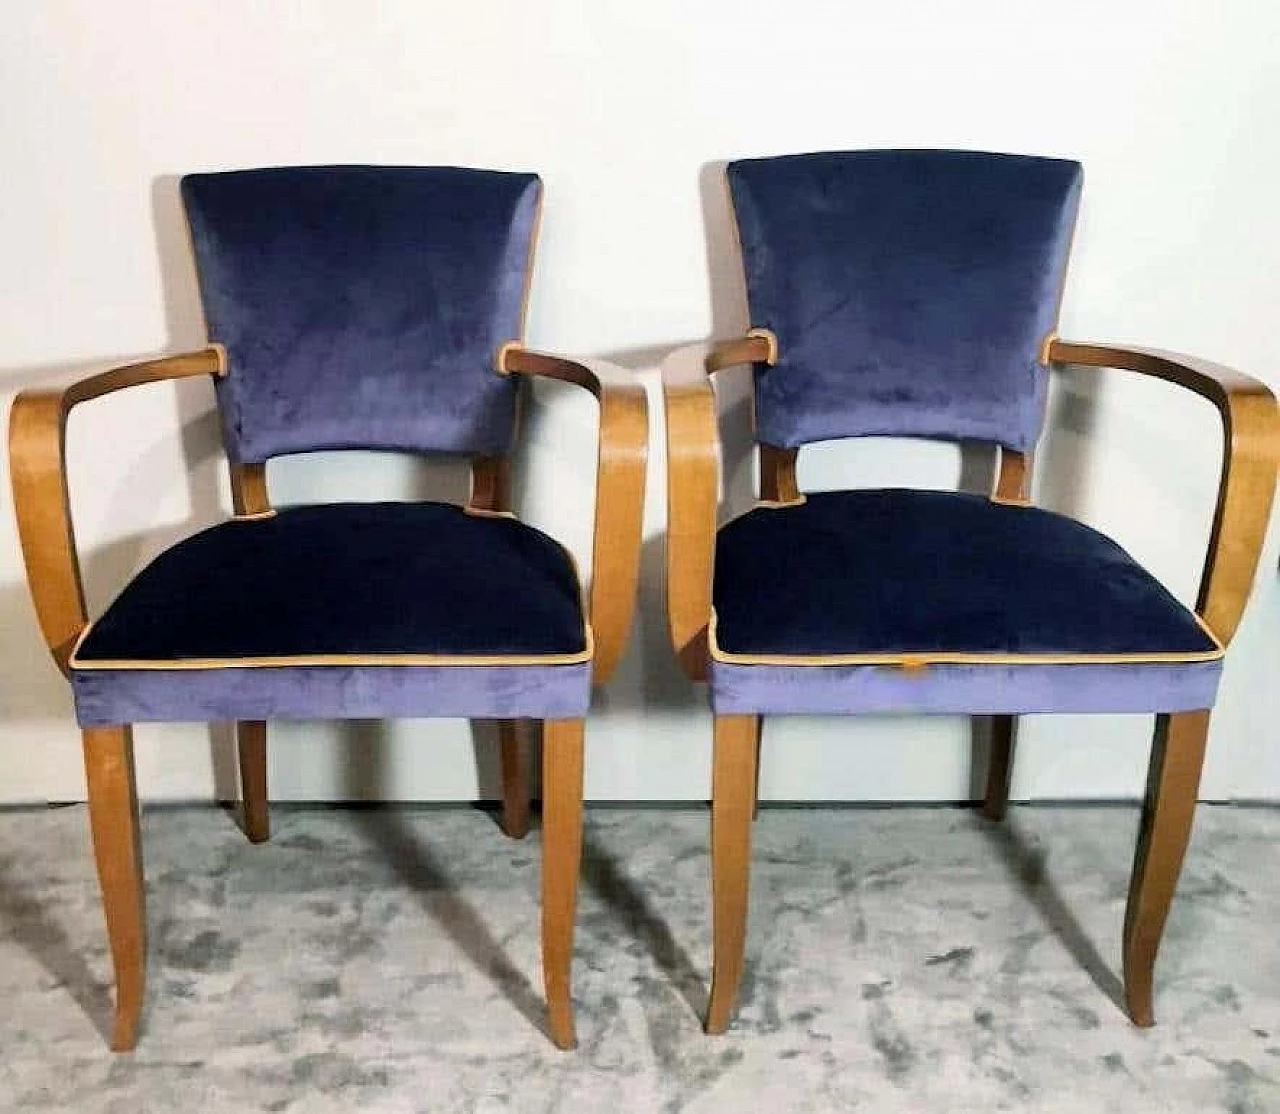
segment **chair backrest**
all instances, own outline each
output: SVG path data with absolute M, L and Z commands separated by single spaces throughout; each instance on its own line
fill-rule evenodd
M 1042 423 L 1047 375 L 1039 360 L 1043 339 L 1055 326 L 1081 184 L 1080 164 L 1056 159 L 962 151 L 890 150 L 813 154 L 745 160 L 728 164 L 728 177 L 741 242 L 752 326 L 768 328 L 778 337 L 779 362 L 756 368 L 757 438 L 764 443 L 790 448 L 818 440 L 865 435 L 892 435 L 983 440 L 1026 451 L 1034 445 Z
M 541 184 L 536 175 L 440 167 L 331 166 L 249 170 L 186 176 L 181 187 L 191 231 L 210 339 L 226 347 L 229 373 L 217 385 L 229 453 L 234 460 L 253 464 L 284 453 L 340 448 L 374 448 L 498 455 L 508 452 L 515 426 L 516 384 L 494 370 L 498 346 L 521 337 Z

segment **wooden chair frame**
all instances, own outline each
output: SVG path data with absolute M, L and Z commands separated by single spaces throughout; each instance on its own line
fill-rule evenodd
M 1195 612 L 1225 647 L 1237 629 L 1251 589 L 1271 511 L 1280 447 L 1276 402 L 1269 388 L 1248 376 L 1203 360 L 1153 349 L 1075 343 L 1049 337 L 1042 354 L 1045 363 L 1119 369 L 1158 378 L 1198 394 L 1215 405 L 1223 421 L 1224 449 L 1220 486 Z M 776 339 L 760 329 L 734 341 L 682 347 L 663 364 L 668 460 L 668 620 L 673 646 L 691 680 L 706 679 L 719 487 L 719 444 L 717 412 L 709 377 L 728 366 L 776 361 Z M 1158 716 L 1123 931 L 1124 992 L 1128 1014 L 1139 1027 L 1153 1024 L 1152 983 L 1155 960 L 1190 834 L 1210 716 L 1208 709 Z M 706 1023 L 709 1033 L 724 1032 L 733 1011 L 743 962 L 751 830 L 757 787 L 761 716 L 735 715 L 715 717 L 712 809 L 714 952 L 712 988 Z M 1016 716 L 999 716 L 990 761 L 983 813 L 995 821 L 1003 818 L 1008 803 Z M 788 502 L 800 497 L 795 475 L 796 450 L 760 446 L 761 500 Z M 1002 450 L 992 498 L 1026 502 L 1032 461 L 1022 454 Z
M 14 402 L 10 422 L 10 459 L 18 526 L 32 596 L 42 634 L 59 669 L 68 676 L 70 655 L 88 620 L 72 520 L 65 454 L 67 419 L 74 406 L 119 390 L 159 381 L 226 374 L 225 352 L 212 344 L 201 350 L 128 365 L 88 377 L 65 388 L 23 391 Z M 599 401 L 600 420 L 590 617 L 594 635 L 593 684 L 604 684 L 622 657 L 632 620 L 638 575 L 648 438 L 646 394 L 632 373 L 602 361 L 565 359 L 508 344 L 498 353 L 496 372 L 561 379 L 590 391 Z M 121 1051 L 135 1046 L 144 995 L 146 936 L 141 846 L 130 727 L 87 728 L 83 733 L 91 826 L 117 986 L 111 1047 Z M 544 977 L 552 1040 L 563 1049 L 575 1045 L 570 976 L 582 818 L 583 721 L 575 718 L 544 723 L 542 924 Z M 269 835 L 265 721 L 243 721 L 236 726 L 246 835 L 256 843 Z M 515 720 L 500 726 L 504 832 L 522 838 L 529 829 L 530 779 Z M 509 463 L 506 458 L 480 457 L 473 460 L 471 509 L 503 513 L 509 509 Z M 238 515 L 270 514 L 265 464 L 232 466 L 233 502 Z

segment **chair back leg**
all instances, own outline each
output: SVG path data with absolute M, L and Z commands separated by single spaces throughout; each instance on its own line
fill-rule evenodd
M 752 819 L 755 808 L 759 715 L 715 716 L 712 800 L 713 974 L 705 1028 L 710 1035 L 725 1032 L 735 1006 L 743 967 L 748 893 Z
M 1123 940 L 1124 987 L 1127 1011 L 1135 1024 L 1144 1027 L 1155 1024 L 1152 1003 L 1154 965 L 1190 835 L 1202 767 L 1210 715 L 1208 710 L 1158 716 L 1126 910 Z
M 267 765 L 266 721 L 238 721 L 236 731 L 242 802 L 242 821 L 247 838 L 254 844 L 268 841 L 270 834 L 270 826 Z
M 502 790 L 502 806 L 501 829 L 511 839 L 523 839 L 529 831 L 531 798 L 529 758 L 521 731 L 521 720 L 501 720 L 499 724 Z
M 561 1049 L 572 1049 L 576 1044 L 571 988 L 571 970 L 578 881 L 582 841 L 584 721 L 580 719 L 544 721 L 543 739 L 542 837 L 543 843 L 542 902 L 542 945 L 544 980 L 551 1040 Z
M 146 942 L 145 897 L 131 729 L 126 725 L 85 729 L 83 739 L 91 832 L 116 983 L 116 1002 L 110 1045 L 114 1051 L 129 1051 L 136 1045 L 145 989 Z
M 982 812 L 984 817 L 993 821 L 1002 821 L 1005 817 L 1009 801 L 1013 761 L 1016 741 L 1017 717 L 1012 715 L 996 715 L 991 718 L 990 743 L 986 790 Z

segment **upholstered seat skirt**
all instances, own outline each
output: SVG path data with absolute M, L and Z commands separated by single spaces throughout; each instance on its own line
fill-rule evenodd
M 963 493 L 890 489 L 810 494 L 799 506 L 758 508 L 723 527 L 717 541 L 710 695 L 717 713 L 849 713 L 875 711 L 977 713 L 1174 711 L 1211 706 L 1220 672 L 1222 649 L 1197 618 L 1110 538 L 1072 519 L 1033 507 L 1003 504 Z
M 449 716 L 564 718 L 583 715 L 588 703 L 591 647 L 574 562 L 554 540 L 512 518 L 474 515 L 458 507 L 431 503 L 373 503 L 296 507 L 262 518 L 233 520 L 201 532 L 166 551 L 136 577 L 86 634 L 71 659 L 78 717 L 83 725 L 162 720 Z

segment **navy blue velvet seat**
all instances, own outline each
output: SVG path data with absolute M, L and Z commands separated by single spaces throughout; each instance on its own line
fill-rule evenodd
M 1124 934 L 1126 1007 L 1137 1024 L 1151 1024 L 1154 959 L 1190 827 L 1209 720 L 1228 644 L 1241 616 L 1259 557 L 1274 488 L 1278 438 L 1275 400 L 1265 385 L 1229 369 L 1170 352 L 1061 341 L 1055 331 L 1083 177 L 1072 160 L 966 151 L 883 150 L 801 154 L 730 162 L 725 173 L 742 255 L 750 328 L 738 339 L 681 349 L 664 363 L 668 448 L 668 610 L 674 647 L 691 679 L 707 681 L 715 723 L 712 824 L 715 956 L 706 1027 L 718 1033 L 729 1024 L 742 971 L 751 822 L 764 716 L 892 713 L 984 716 L 987 817 L 1000 820 L 1008 805 L 1017 715 L 1025 713 L 1157 713 L 1157 724 Z M 1193 613 L 1112 540 L 1081 523 L 1031 505 L 1033 456 L 1044 420 L 1049 374 L 1054 363 L 1123 369 L 1171 382 L 1209 399 L 1224 420 L 1224 465 L 1202 582 Z M 891 489 L 802 493 L 797 456 L 815 442 L 871 435 L 984 443 L 996 449 L 991 495 Z M 718 432 L 710 375 L 750 364 L 761 503 L 717 530 Z
M 891 489 L 808 494 L 800 505 L 758 508 L 721 528 L 717 539 L 710 651 L 713 705 L 717 712 L 885 712 L 1175 711 L 1211 703 L 1221 667 L 1222 649 L 1195 616 L 1113 541 L 1076 520 L 1033 507 L 1005 504 L 963 493 Z
M 465 715 L 560 717 L 583 714 L 589 686 L 589 641 L 573 559 L 557 542 L 513 518 L 470 514 L 456 506 L 428 503 L 374 503 L 287 508 L 272 516 L 223 523 L 178 543 L 145 568 L 87 631 L 72 658 L 72 681 L 82 724 L 184 719 L 196 708 L 208 719 L 316 717 L 322 713 L 354 715 L 353 701 L 369 715 Z M 327 671 L 341 682 L 326 699 L 315 682 Z M 465 667 L 445 696 L 440 683 L 457 667 Z

